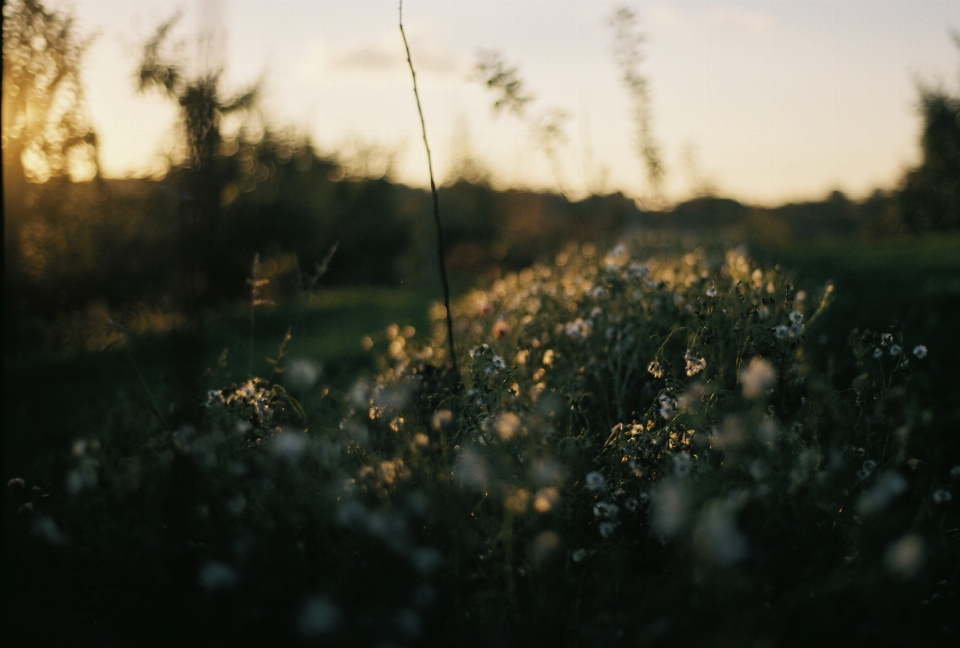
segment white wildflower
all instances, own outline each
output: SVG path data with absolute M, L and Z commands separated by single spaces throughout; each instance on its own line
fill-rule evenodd
M 679 407 L 679 403 L 675 397 L 666 393 L 662 393 L 658 396 L 659 408 L 659 413 L 662 418 L 669 420 L 673 418 L 677 414 Z
M 583 339 L 588 337 L 592 331 L 593 326 L 591 322 L 586 321 L 582 318 L 578 318 L 572 322 L 567 323 L 564 327 L 565 334 L 571 337 L 579 338 Z
M 298 432 L 288 431 L 284 431 L 271 439 L 271 450 L 285 460 L 292 461 L 300 457 L 306 447 L 307 442 L 306 435 Z
M 602 501 L 594 505 L 593 512 L 596 517 L 614 519 L 616 518 L 619 512 L 619 508 L 611 502 Z
M 900 355 L 902 351 L 901 345 L 894 344 L 890 346 L 889 352 L 891 356 L 895 357 Z
M 720 565 L 730 565 L 740 561 L 746 556 L 747 550 L 745 537 L 737 527 L 733 509 L 729 504 L 718 500 L 713 500 L 707 503 L 698 517 L 693 536 L 694 544 L 698 552 L 703 558 Z
M 615 531 L 618 526 L 618 523 L 613 521 L 605 521 L 600 524 L 598 528 L 600 533 L 603 538 L 608 538 Z
M 874 487 L 862 494 L 859 498 L 857 504 L 857 512 L 861 515 L 867 515 L 878 512 L 887 506 L 889 502 L 902 493 L 907 489 L 907 482 L 903 477 L 894 472 L 886 472 L 878 478 Z
M 660 483 L 651 493 L 651 499 L 653 511 L 651 520 L 654 530 L 664 537 L 671 537 L 680 532 L 686 523 L 689 505 L 688 498 L 683 488 L 672 480 Z
M 934 503 L 938 504 L 950 502 L 952 498 L 952 495 L 950 491 L 942 488 L 935 491 L 932 495 L 932 499 Z
M 926 347 L 923 345 L 917 345 L 913 350 L 914 356 L 919 359 L 924 359 L 927 355 L 928 352 Z
M 287 384 L 295 390 L 306 391 L 311 389 L 319 378 L 321 370 L 319 365 L 307 359 L 300 358 L 291 361 L 284 374 Z
M 495 424 L 495 428 L 502 441 L 509 441 L 517 435 L 521 428 L 521 418 L 512 412 L 503 412 L 497 418 Z
M 776 372 L 771 362 L 764 358 L 760 357 L 753 357 L 745 369 L 741 371 L 739 379 L 743 387 L 743 394 L 746 399 L 756 399 L 762 397 L 774 384 L 776 380 Z
M 637 262 L 633 262 L 629 264 L 626 275 L 628 279 L 641 279 L 645 277 L 649 274 L 649 270 L 647 266 Z
M 690 454 L 685 452 L 673 456 L 673 464 L 674 474 L 679 477 L 687 476 L 691 472 L 692 466 L 692 458 Z
M 686 375 L 692 377 L 705 370 L 707 364 L 705 359 L 695 355 L 692 351 L 687 350 L 684 357 L 686 364 Z
M 606 483 L 602 474 L 596 471 L 593 471 L 586 474 L 585 480 L 586 488 L 591 491 L 597 492 L 606 490 Z
M 885 554 L 884 563 L 888 571 L 902 578 L 909 578 L 915 575 L 922 565 L 924 549 L 922 540 L 911 532 L 889 546 Z

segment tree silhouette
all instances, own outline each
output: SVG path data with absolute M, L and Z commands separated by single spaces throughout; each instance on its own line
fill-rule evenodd
M 226 96 L 221 87 L 223 67 L 214 67 L 188 76 L 186 60 L 166 51 L 173 29 L 182 17 L 178 13 L 159 26 L 153 37 L 146 41 L 138 71 L 138 89 L 142 92 L 157 90 L 178 105 L 184 145 L 183 201 L 180 208 L 182 264 L 183 279 L 181 283 L 183 306 L 188 310 L 195 310 L 206 297 L 207 287 L 218 265 L 222 194 L 235 169 L 230 165 L 222 163 L 223 136 L 221 130 L 223 118 L 229 115 L 249 111 L 254 108 L 260 93 L 260 82 L 234 95 Z
M 943 89 L 920 86 L 920 109 L 923 119 L 921 139 L 922 160 L 919 166 L 909 171 L 904 177 L 899 195 L 899 203 L 903 222 L 913 233 L 934 230 L 960 229 L 960 96 L 955 96 Z M 953 33 L 953 39 L 960 49 L 960 33 Z
M 97 139 L 87 114 L 80 74 L 82 59 L 92 39 L 78 36 L 72 17 L 47 9 L 37 0 L 14 0 L 3 5 L 2 149 L 4 208 L 4 334 L 5 350 L 15 346 L 18 333 L 19 297 L 22 291 L 22 257 L 21 242 L 23 227 L 41 190 L 40 185 L 52 179 L 67 176 L 78 180 L 98 176 Z

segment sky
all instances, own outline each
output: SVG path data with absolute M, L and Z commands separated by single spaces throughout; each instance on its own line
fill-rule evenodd
M 636 149 L 630 102 L 614 59 L 610 17 L 618 6 L 629 6 L 637 15 L 646 38 L 642 68 L 650 89 L 653 135 L 663 154 L 667 200 L 686 200 L 709 183 L 720 194 L 758 205 L 820 198 L 837 189 L 857 199 L 895 184 L 905 169 L 919 161 L 918 82 L 960 93 L 960 52 L 950 39 L 950 30 L 960 30 L 960 0 L 710 0 L 619 2 L 600 0 L 406 0 L 404 25 L 413 57 L 438 181 L 443 181 L 466 151 L 485 165 L 495 185 L 564 190 L 574 198 L 593 190 L 616 191 L 643 198 L 651 191 Z M 322 153 L 378 150 L 372 161 L 394 159 L 392 178 L 418 187 L 428 184 L 426 161 L 394 0 L 48 0 L 49 5 L 72 10 L 81 32 L 97 34 L 84 65 L 88 104 L 100 138 L 102 172 L 114 177 L 157 173 L 175 136 L 176 107 L 157 94 L 136 94 L 134 77 L 143 44 L 161 22 L 179 10 L 184 15 L 175 32 L 194 63 L 223 62 L 225 89 L 239 91 L 261 79 L 265 93 L 261 110 L 270 124 L 304 133 Z M 472 73 L 480 51 L 496 51 L 517 69 L 532 100 L 531 116 L 558 109 L 566 112 L 565 139 L 552 166 L 519 119 L 493 113 L 493 96 Z M 199 47 L 201 34 L 213 46 Z

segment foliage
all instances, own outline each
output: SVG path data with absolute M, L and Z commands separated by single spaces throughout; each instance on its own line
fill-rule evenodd
M 532 142 L 542 152 L 549 164 L 558 190 L 561 195 L 565 194 L 565 185 L 558 151 L 566 142 L 565 125 L 570 116 L 564 111 L 556 108 L 546 109 L 534 114 L 527 109 L 535 100 L 534 96 L 528 93 L 516 67 L 507 64 L 499 52 L 483 50 L 478 53 L 474 71 L 475 77 L 497 96 L 493 104 L 494 112 L 498 114 L 503 111 L 510 113 L 524 125 Z
M 96 174 L 96 139 L 86 109 L 80 75 L 82 60 L 91 39 L 78 36 L 72 17 L 48 9 L 38 0 L 16 0 L 3 5 L 3 142 L 4 184 L 8 187 L 8 174 L 24 175 L 32 182 L 42 182 L 65 173 L 73 177 L 86 178 Z
M 18 341 L 21 326 L 22 300 L 29 292 L 23 257 L 29 242 L 31 220 L 43 211 L 44 203 L 63 186 L 65 178 L 86 180 L 98 177 L 96 136 L 87 113 L 80 76 L 83 57 L 91 40 L 78 35 L 72 16 L 49 10 L 38 0 L 15 0 L 3 4 L 3 60 L 2 115 L 4 244 L 4 343 Z M 39 184 L 55 179 L 43 188 Z
M 380 375 L 340 390 L 290 366 L 274 383 L 254 379 L 209 392 L 202 419 L 169 431 L 135 408 L 118 409 L 103 440 L 76 443 L 65 474 L 66 495 L 54 487 L 10 482 L 5 513 L 8 544 L 25 565 L 55 564 L 60 579 L 89 585 L 59 600 L 84 633 L 96 630 L 102 643 L 154 637 L 158 643 L 220 644 L 429 645 L 764 643 L 790 646 L 825 641 L 856 645 L 934 644 L 953 632 L 957 552 L 956 451 L 934 444 L 914 387 L 929 358 L 926 347 L 895 329 L 851 335 L 855 381 L 838 386 L 815 348 L 834 292 L 828 284 L 819 295 L 796 290 L 779 270 L 757 267 L 737 249 L 715 259 L 696 252 L 677 258 L 637 258 L 623 245 L 602 256 L 593 247 L 567 253 L 559 266 L 534 266 L 465 296 L 453 306 L 465 389 L 452 391 L 441 375 L 447 351 L 444 326 L 425 339 L 396 324 L 369 342 L 382 360 Z M 12 609 L 23 610 L 53 583 L 26 581 L 53 577 L 21 567 L 12 574 L 25 599 Z M 432 314 L 438 326 L 446 316 L 438 306 Z M 65 624 L 40 631 L 50 639 Z
M 954 95 L 943 89 L 921 86 L 919 108 L 923 121 L 921 140 L 922 161 L 919 166 L 909 171 L 903 179 L 899 197 L 903 223 L 914 233 L 955 229 L 960 228 L 960 96 Z M 954 35 L 955 42 L 960 48 L 960 37 Z

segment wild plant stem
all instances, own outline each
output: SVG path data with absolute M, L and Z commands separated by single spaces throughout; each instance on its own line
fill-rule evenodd
M 122 344 L 125 354 L 134 370 L 150 402 L 153 413 L 163 428 L 168 431 L 171 431 L 161 412 L 157 403 L 152 393 L 129 348 L 127 341 L 123 339 Z M 115 333 L 120 334 L 116 326 L 111 319 L 109 323 Z
M 248 377 L 252 377 L 253 373 L 253 365 L 255 332 L 255 297 L 251 299 L 250 322 L 250 333 L 249 348 L 248 371 Z
M 419 96 L 415 70 L 402 22 L 402 0 L 399 0 L 399 27 L 406 52 L 408 65 L 411 72 L 413 84 L 413 90 L 417 106 L 427 158 L 430 183 L 433 201 L 433 210 L 437 233 L 437 249 L 446 315 L 450 359 L 454 377 L 459 383 L 459 371 L 455 353 L 453 325 L 449 292 L 449 284 L 445 264 L 442 228 L 440 217 L 438 193 L 434 178 L 431 152 L 428 142 L 425 121 Z

